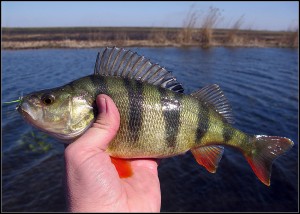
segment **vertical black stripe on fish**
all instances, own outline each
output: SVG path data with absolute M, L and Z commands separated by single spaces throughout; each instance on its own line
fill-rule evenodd
M 131 81 L 127 79 L 124 79 L 124 85 L 128 92 L 129 102 L 128 110 L 129 112 L 129 117 L 128 128 L 130 132 L 134 142 L 138 142 L 143 120 L 143 107 L 142 109 L 143 101 L 143 84 L 139 82 L 131 80 Z
M 209 110 L 208 106 L 207 106 L 203 103 L 202 102 L 198 102 L 198 111 L 199 109 L 198 116 L 198 123 L 196 131 L 196 142 L 194 143 L 200 143 L 202 138 L 205 134 L 207 131 L 209 127 Z
M 87 95 L 93 97 L 94 100 L 98 94 L 105 94 L 109 95 L 108 85 L 107 84 L 106 77 L 105 77 L 98 75 L 91 75 L 80 79 L 79 80 L 79 81 L 76 80 L 68 84 L 71 90 L 78 92 L 79 91 L 82 93 L 77 96 L 85 96 Z
M 109 95 L 109 93 L 108 86 L 104 77 L 105 76 L 98 76 L 90 76 L 90 80 L 92 84 L 95 88 L 96 89 L 95 91 L 96 95 L 101 94 L 105 94 Z
M 98 94 L 104 94 L 109 95 L 108 91 L 108 87 L 106 81 L 104 77 L 99 75 L 90 75 L 88 81 L 90 81 L 92 87 L 89 90 L 95 95 L 95 99 Z M 93 111 L 95 118 L 97 117 L 98 113 L 98 108 L 96 104 L 96 98 L 92 105 L 93 107 Z M 86 84 L 87 87 L 90 84 Z
M 160 95 L 161 97 L 161 101 L 163 112 L 165 123 L 165 136 L 166 142 L 168 147 L 175 147 L 177 142 L 177 137 L 180 125 L 180 113 L 181 97 L 179 94 L 175 93 L 174 99 L 172 96 L 172 98 L 167 95 L 167 90 L 163 88 L 159 88 Z
M 233 138 L 234 134 L 234 129 L 229 126 L 228 124 L 224 124 L 223 127 L 223 139 L 224 143 L 228 142 L 229 141 Z

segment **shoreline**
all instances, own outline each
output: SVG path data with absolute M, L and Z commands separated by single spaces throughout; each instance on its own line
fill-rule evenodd
M 204 48 L 215 47 L 252 47 L 267 48 L 271 47 L 284 48 L 298 48 L 298 32 L 274 31 L 236 30 L 238 29 L 205 29 L 206 31 L 202 29 L 172 28 L 163 28 L 107 27 L 81 27 L 65 28 L 2 28 L 2 35 L 1 50 L 8 50 L 34 49 L 53 48 L 97 48 L 110 46 L 135 47 L 200 47 Z
M 126 42 L 121 44 L 114 42 L 104 42 L 102 41 L 98 42 L 72 41 L 63 41 L 59 42 L 53 41 L 47 42 L 43 41 L 31 42 L 15 42 L 12 44 L 8 42 L 2 42 L 2 50 L 17 50 L 40 49 L 54 49 L 58 48 L 65 49 L 76 49 L 93 48 L 97 48 L 114 47 L 112 46 L 121 47 L 167 47 L 188 48 L 192 47 L 199 48 L 203 48 L 202 46 L 196 43 L 187 44 L 181 45 L 174 43 L 169 43 L 165 44 L 147 42 L 135 41 Z M 211 44 L 208 48 L 220 47 L 229 48 L 297 48 L 299 47 L 281 46 L 270 45 L 258 44 L 226 45 L 218 44 Z

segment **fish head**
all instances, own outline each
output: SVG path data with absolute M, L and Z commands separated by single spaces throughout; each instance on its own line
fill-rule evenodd
M 66 86 L 53 89 L 49 89 L 31 93 L 23 97 L 17 107 L 18 112 L 23 116 L 23 118 L 33 126 L 50 135 L 66 143 L 70 143 L 83 134 L 86 129 L 93 123 L 95 117 L 94 100 L 87 93 L 81 92 L 75 92 L 69 88 L 71 86 Z

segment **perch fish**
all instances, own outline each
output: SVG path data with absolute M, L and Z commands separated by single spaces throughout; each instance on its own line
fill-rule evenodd
M 82 135 L 93 123 L 97 114 L 95 99 L 98 94 L 105 94 L 111 97 L 115 103 L 120 113 L 120 127 L 114 140 L 110 143 L 106 152 L 112 157 L 125 159 L 130 158 L 164 158 L 181 154 L 190 150 L 199 164 L 203 166 L 210 172 L 215 173 L 222 155 L 225 146 L 231 146 L 241 151 L 256 175 L 265 185 L 270 185 L 272 161 L 285 152 L 293 146 L 293 142 L 289 139 L 284 137 L 248 134 L 233 127 L 233 120 L 230 104 L 217 84 L 207 86 L 190 94 L 184 94 L 182 86 L 171 73 L 159 65 L 151 62 L 146 58 L 126 49 L 114 47 L 105 49 L 98 53 L 94 70 L 94 74 L 75 80 L 63 86 L 31 93 L 21 98 L 17 109 L 24 118 L 30 124 L 64 142 L 70 143 Z

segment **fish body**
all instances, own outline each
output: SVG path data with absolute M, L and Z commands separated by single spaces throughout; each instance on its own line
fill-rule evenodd
M 36 127 L 63 141 L 70 142 L 81 136 L 94 121 L 97 114 L 95 99 L 98 94 L 106 94 L 112 98 L 120 113 L 120 127 L 116 136 L 109 145 L 107 151 L 110 156 L 118 158 L 163 158 L 185 153 L 190 149 L 198 163 L 211 172 L 215 172 L 224 150 L 224 146 L 230 146 L 238 149 L 242 152 L 257 176 L 265 184 L 269 186 L 272 161 L 291 147 L 293 143 L 289 138 L 259 135 L 249 135 L 233 127 L 233 120 L 230 105 L 218 85 L 211 85 L 203 88 L 191 94 L 184 94 L 181 84 L 165 69 L 134 53 L 120 48 L 106 48 L 102 54 L 98 54 L 94 74 L 83 77 L 60 87 L 32 93 L 22 98 L 18 110 L 26 120 Z

